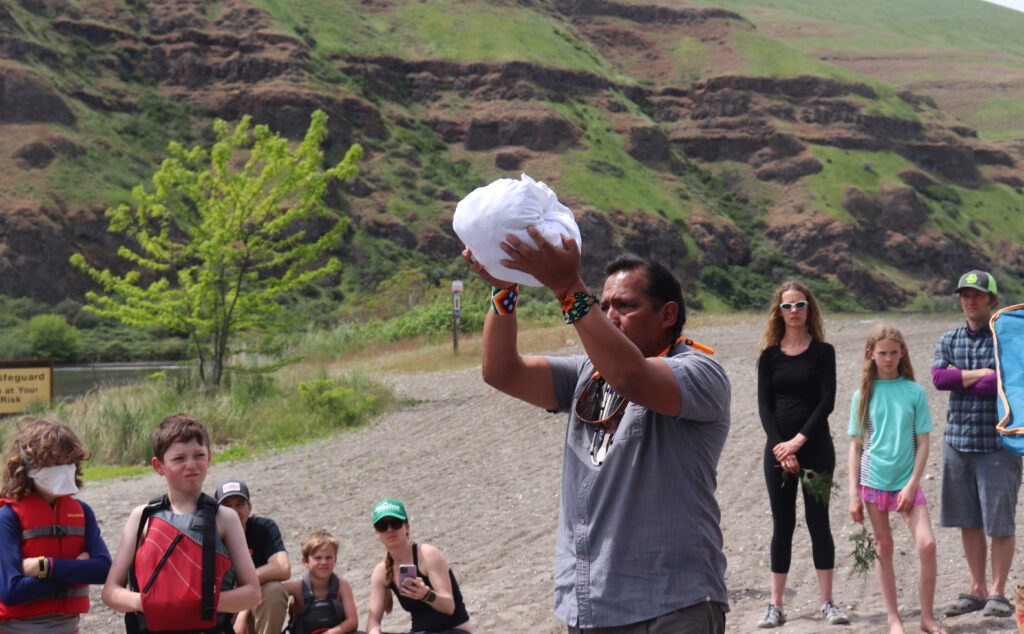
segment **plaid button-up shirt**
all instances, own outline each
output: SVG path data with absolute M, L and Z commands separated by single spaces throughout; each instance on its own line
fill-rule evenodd
M 960 452 L 985 453 L 1000 450 L 1002 445 L 996 426 L 998 419 L 996 397 L 971 396 L 960 390 L 950 391 L 944 436 L 945 443 Z M 963 370 L 986 368 L 995 369 L 995 360 L 993 336 L 987 324 L 977 331 L 971 331 L 966 324 L 958 328 L 944 333 L 936 346 L 933 368 L 946 368 L 950 366 Z

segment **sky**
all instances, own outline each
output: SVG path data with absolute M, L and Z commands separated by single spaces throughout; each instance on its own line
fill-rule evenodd
M 1010 8 L 1019 11 L 1024 12 L 1024 0 L 984 0 L 986 1 L 995 4 Z

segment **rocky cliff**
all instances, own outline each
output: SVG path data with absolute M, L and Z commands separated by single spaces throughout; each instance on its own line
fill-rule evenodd
M 5 182 L 35 183 L 29 188 L 6 186 L 0 192 L 0 293 L 54 301 L 83 294 L 88 282 L 67 268 L 68 255 L 80 250 L 93 262 L 115 266 L 116 239 L 106 233 L 102 209 L 111 201 L 71 202 L 53 184 L 65 164 L 88 161 L 96 144 L 124 153 L 121 145 L 81 133 L 89 120 L 138 114 L 140 95 L 149 90 L 192 109 L 196 118 L 236 119 L 246 113 L 289 136 L 300 137 L 314 108 L 330 115 L 330 144 L 335 151 L 358 141 L 369 148 L 363 177 L 336 196 L 362 232 L 434 259 L 453 259 L 461 248 L 450 229 L 450 214 L 463 192 L 449 183 L 414 181 L 440 211 L 434 218 L 392 214 L 390 200 L 403 194 L 373 172 L 386 170 L 399 132 L 426 126 L 461 167 L 474 166 L 478 182 L 521 171 L 557 181 L 562 154 L 594 143 L 588 123 L 565 106 L 570 103 L 594 108 L 628 154 L 661 179 L 686 187 L 688 173 L 723 174 L 733 214 L 721 213 L 720 205 L 683 196 L 692 208 L 676 215 L 641 209 L 597 208 L 583 195 L 565 197 L 582 224 L 587 272 L 594 275 L 610 254 L 624 250 L 660 258 L 685 275 L 692 289 L 704 267 L 746 267 L 766 252 L 775 253 L 809 278 L 836 281 L 863 305 L 873 308 L 903 307 L 917 295 L 949 292 L 951 280 L 962 270 L 981 266 L 1024 279 L 1024 253 L 1014 235 L 998 236 L 998 228 L 975 225 L 975 235 L 963 235 L 955 221 L 970 213 L 954 193 L 1002 184 L 1022 209 L 1021 144 L 992 144 L 962 125 L 950 123 L 926 95 L 880 93 L 872 83 L 806 75 L 775 78 L 727 72 L 683 82 L 673 73 L 665 38 L 696 38 L 722 61 L 736 57 L 729 34 L 756 30 L 754 23 L 731 11 L 610 2 L 520 2 L 524 9 L 547 13 L 605 58 L 634 70 L 635 80 L 529 62 L 468 62 L 349 54 L 319 55 L 312 38 L 283 30 L 271 15 L 242 1 L 173 0 L 143 3 L 97 2 L 82 7 L 63 0 L 22 0 L 0 5 L 0 158 Z M 834 209 L 815 197 L 808 179 L 830 173 L 829 151 L 897 157 L 908 167 L 869 192 L 848 183 Z M 414 173 L 423 167 L 414 147 L 398 156 Z M 384 13 L 396 2 L 364 1 L 365 11 Z M 138 157 L 143 167 L 159 158 Z M 352 243 L 338 249 L 351 258 Z M 612 179 L 617 166 L 605 165 Z

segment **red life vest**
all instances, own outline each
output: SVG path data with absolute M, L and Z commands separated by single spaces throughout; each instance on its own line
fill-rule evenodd
M 127 632 L 151 631 L 158 632 L 208 631 L 217 627 L 216 611 L 223 577 L 232 564 L 226 550 L 218 536 L 216 520 L 218 504 L 204 493 L 198 500 L 196 512 L 188 514 L 174 514 L 166 495 L 151 501 L 144 509 L 140 519 L 133 564 L 129 570 L 129 587 L 140 592 L 143 609 L 141 613 L 127 613 L 125 619 Z
M 79 502 L 70 496 L 57 497 L 53 508 L 34 492 L 18 500 L 0 500 L 0 506 L 9 505 L 18 517 L 22 530 L 20 547 L 23 558 L 44 556 L 56 559 L 74 559 L 86 550 L 85 531 L 85 513 Z M 25 618 L 51 614 L 83 614 L 88 612 L 90 606 L 87 585 L 69 585 L 62 595 L 9 606 L 0 602 L 0 620 Z

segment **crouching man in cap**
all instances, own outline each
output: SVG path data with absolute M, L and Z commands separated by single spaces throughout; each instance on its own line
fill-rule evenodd
M 233 627 L 236 634 L 278 634 L 282 631 L 288 615 L 288 595 L 281 582 L 289 580 L 291 573 L 289 560 L 278 525 L 269 518 L 253 515 L 248 486 L 242 480 L 228 480 L 218 486 L 215 497 L 218 504 L 231 508 L 237 513 L 243 527 L 250 555 L 255 566 L 261 589 L 261 600 L 255 609 L 240 612 L 235 618 Z

